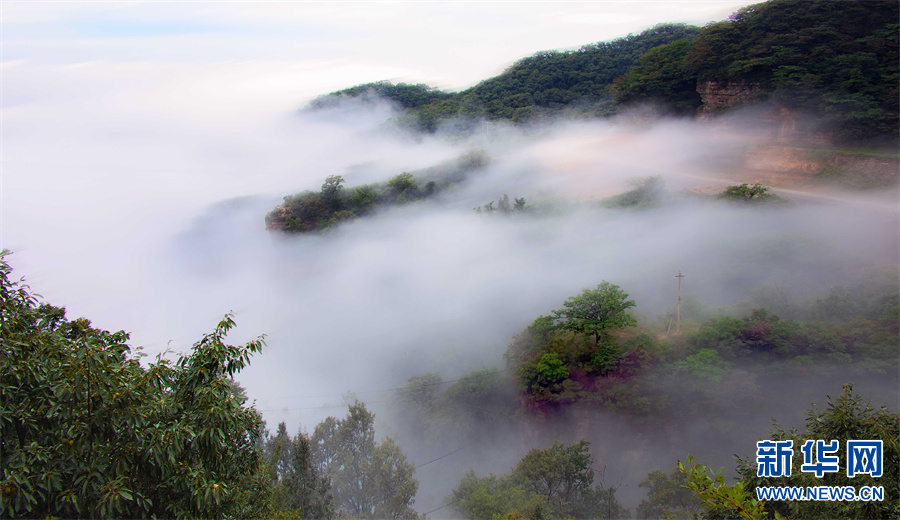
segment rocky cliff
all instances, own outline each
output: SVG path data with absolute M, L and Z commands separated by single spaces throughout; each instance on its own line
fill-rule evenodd
M 740 81 L 732 82 L 700 81 L 697 85 L 697 91 L 700 95 L 703 103 L 700 109 L 702 114 L 713 113 L 760 99 L 765 93 L 758 83 Z

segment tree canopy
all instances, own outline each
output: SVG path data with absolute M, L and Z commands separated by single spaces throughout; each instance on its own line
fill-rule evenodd
M 261 418 L 232 379 L 264 345 L 262 337 L 239 347 L 225 344 L 225 336 L 235 324 L 230 314 L 193 346 L 193 352 L 171 360 L 161 357 L 144 368 L 139 361 L 142 353 L 127 346 L 128 334 L 95 329 L 87 319 L 67 320 L 64 309 L 40 303 L 25 284 L 10 279 L 11 267 L 0 257 L 0 331 L 4 351 L 0 359 L 0 408 L 0 493 L 3 517 L 209 517 L 243 513 L 254 515 L 264 514 L 261 509 L 248 510 L 240 495 L 260 465 L 255 445 L 260 433 Z
M 628 72 L 649 49 L 675 41 L 689 39 L 698 33 L 699 28 L 682 24 L 660 24 L 636 35 L 585 45 L 574 51 L 542 51 L 518 61 L 501 74 L 460 92 L 443 92 L 425 85 L 392 84 L 388 82 L 369 83 L 334 92 L 316 99 L 309 106 L 313 109 L 326 108 L 348 98 L 364 98 L 379 96 L 392 102 L 408 112 L 403 121 L 417 129 L 432 132 L 443 122 L 453 117 L 465 119 L 485 118 L 523 123 L 545 115 L 567 110 L 586 115 L 610 115 L 616 111 L 608 88 L 616 78 Z
M 615 82 L 616 99 L 621 103 L 652 100 L 677 111 L 687 111 L 698 106 L 697 85 L 711 81 L 720 87 L 737 86 L 747 91 L 754 100 L 767 99 L 787 108 L 810 111 L 820 120 L 818 130 L 833 132 L 838 139 L 855 140 L 881 136 L 898 136 L 898 98 L 898 24 L 900 5 L 894 1 L 812 1 L 773 0 L 742 8 L 727 20 L 705 26 L 693 40 L 675 42 L 650 50 L 641 59 L 641 63 Z
M 393 439 L 388 438 L 380 443 L 375 443 L 374 416 L 362 403 L 357 402 L 349 407 L 348 417 L 340 420 L 330 417 L 317 426 L 311 439 L 311 457 L 320 475 L 330 480 L 337 509 L 354 517 L 379 518 L 415 518 L 417 513 L 411 508 L 419 483 L 413 478 L 414 468 L 400 448 Z
M 595 476 L 589 441 L 583 440 L 570 445 L 558 441 L 546 449 L 536 448 L 531 450 L 513 467 L 510 475 L 478 477 L 471 471 L 462 479 L 453 494 L 459 511 L 471 519 L 486 520 L 500 516 L 535 518 L 630 518 L 630 514 L 615 498 L 616 487 L 605 487 L 602 482 L 594 486 Z
M 581 295 L 571 297 L 564 302 L 563 309 L 553 311 L 557 326 L 562 329 L 592 335 L 598 345 L 601 338 L 607 338 L 612 331 L 637 325 L 636 319 L 627 313 L 628 309 L 636 305 L 618 285 L 603 281 L 594 289 L 584 289 Z

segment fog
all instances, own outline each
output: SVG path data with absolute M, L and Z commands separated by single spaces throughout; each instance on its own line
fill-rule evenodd
M 265 333 L 268 346 L 238 378 L 272 429 L 283 420 L 292 432 L 344 412 L 345 394 L 353 393 L 378 413 L 380 434 L 397 433 L 387 418 L 391 391 L 412 376 L 437 371 L 447 380 L 483 367 L 505 368 L 502 355 L 511 338 L 539 316 L 559 307 L 566 298 L 605 279 L 621 286 L 637 303 L 636 314 L 651 321 L 675 302 L 675 273 L 686 273 L 683 289 L 712 307 L 733 305 L 764 284 L 776 284 L 798 298 L 821 296 L 832 286 L 855 283 L 885 273 L 894 278 L 899 264 L 897 193 L 866 195 L 833 192 L 803 196 L 782 193 L 792 203 L 765 208 L 737 207 L 687 193 L 694 187 L 753 181 L 740 175 L 744 152 L 771 139 L 767 129 L 736 117 L 709 122 L 628 118 L 605 121 L 559 122 L 529 129 L 486 124 L 470 136 L 414 136 L 392 126 L 390 105 L 347 106 L 319 113 L 297 112 L 299 106 L 267 100 L 245 107 L 202 100 L 207 91 L 186 72 L 179 81 L 150 80 L 158 70 L 151 64 L 122 69 L 89 64 L 64 70 L 14 62 L 3 66 L 19 75 L 5 99 L 2 246 L 15 251 L 8 261 L 39 295 L 102 328 L 131 331 L 133 344 L 155 355 L 168 349 L 184 353 L 227 312 L 234 312 L 238 326 L 230 339 L 237 343 Z M 265 230 L 264 215 L 289 194 L 319 187 L 327 175 L 342 175 L 350 187 L 450 161 L 475 150 L 485 153 L 490 163 L 437 200 L 389 209 L 318 235 L 285 235 Z M 528 449 L 555 437 L 589 436 L 599 461 L 610 464 L 606 483 L 630 482 L 622 494 L 632 509 L 641 495 L 635 484 L 656 466 L 671 470 L 671 446 L 655 448 L 653 439 L 640 439 L 636 447 L 603 439 L 629 438 L 629 426 L 605 416 L 602 430 L 587 432 L 549 423 L 542 437 L 497 432 L 498 443 L 465 450 L 417 473 L 423 485 L 415 507 L 421 512 L 436 508 L 468 467 L 504 474 Z M 668 197 L 661 207 L 643 211 L 604 209 L 597 201 L 630 189 L 630 179 L 660 175 Z M 524 197 L 534 212 L 517 215 L 476 213 L 473 208 L 504 196 Z M 837 380 L 776 409 L 795 411 L 783 421 L 799 424 L 811 396 L 837 393 L 843 381 Z M 458 448 L 448 445 L 442 454 L 409 447 L 416 465 Z M 765 433 L 769 414 L 761 413 L 763 423 L 748 427 L 748 438 Z M 749 444 L 722 447 L 728 453 L 751 451 Z M 98 75 L 111 86 L 97 90 Z M 65 82 L 65 92 L 47 85 Z

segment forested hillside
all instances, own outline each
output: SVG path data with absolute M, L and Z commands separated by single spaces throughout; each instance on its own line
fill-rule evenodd
M 810 112 L 818 121 L 809 131 L 829 131 L 840 140 L 857 140 L 881 136 L 896 137 L 898 112 L 898 3 L 891 1 L 799 2 L 788 0 L 774 0 L 743 8 L 727 20 L 700 28 L 677 24 L 661 24 L 638 35 L 583 46 L 577 51 L 543 51 L 521 60 L 501 74 L 455 94 L 423 85 L 371 83 L 335 92 L 310 102 L 313 109 L 330 106 L 343 98 L 373 94 L 390 100 L 406 111 L 405 122 L 421 130 L 434 131 L 441 122 L 454 118 L 470 119 L 487 118 L 523 123 L 563 111 L 582 116 L 607 116 L 636 103 L 652 103 L 672 113 L 684 115 L 721 111 L 750 102 L 768 101 L 782 107 Z
M 774 0 L 742 9 L 725 21 L 704 27 L 694 40 L 674 43 L 653 49 L 642 57 L 639 65 L 617 81 L 614 88 L 617 102 L 625 104 L 641 101 L 655 101 L 683 113 L 700 107 L 707 112 L 732 108 L 729 101 L 713 103 L 708 99 L 720 91 L 736 90 L 743 91 L 733 102 L 769 100 L 780 106 L 807 111 L 819 117 L 816 129 L 832 131 L 841 139 L 856 140 L 887 135 L 896 136 L 898 129 L 898 21 L 900 6 L 892 1 L 799 2 L 786 0 Z
M 698 33 L 698 28 L 682 24 L 660 24 L 637 35 L 631 35 L 608 42 L 600 42 L 586 45 L 575 51 L 544 51 L 520 60 L 500 75 L 486 80 L 473 87 L 457 93 L 443 92 L 426 85 L 392 84 L 386 81 L 361 85 L 329 94 L 313 100 L 309 107 L 315 109 L 331 106 L 343 98 L 364 96 L 370 94 L 385 98 L 408 110 L 408 122 L 421 130 L 434 131 L 442 120 L 460 117 L 466 119 L 502 119 L 523 123 L 539 116 L 557 113 L 565 109 L 595 116 L 606 116 L 614 113 L 613 98 L 608 88 L 614 80 L 635 66 L 642 55 L 652 48 L 679 40 L 690 39 Z

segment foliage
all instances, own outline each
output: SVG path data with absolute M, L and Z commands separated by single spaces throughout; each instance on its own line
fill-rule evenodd
M 599 376 L 607 376 L 621 368 L 631 373 L 646 355 L 641 345 L 633 344 L 631 349 L 622 349 L 613 333 L 624 328 L 637 325 L 636 319 L 626 312 L 636 304 L 616 285 L 604 281 L 594 289 L 585 289 L 580 295 L 567 299 L 563 309 L 553 311 L 551 316 L 541 316 L 510 344 L 504 356 L 515 372 L 516 378 L 533 402 L 558 404 L 574 402 L 590 390 L 584 387 Z
M 402 422 L 403 430 L 411 434 L 415 439 L 434 446 L 446 447 L 447 443 L 458 443 L 461 438 L 466 438 L 475 443 L 482 439 L 496 435 L 496 429 L 509 424 L 516 410 L 516 396 L 511 381 L 495 368 L 474 371 L 461 377 L 441 391 L 441 387 L 444 383 L 439 374 L 434 373 L 411 377 L 406 386 L 398 389 L 396 415 Z
M 491 520 L 497 517 L 504 517 L 508 512 L 517 511 L 526 511 L 530 514 L 536 511 L 543 511 L 544 505 L 543 497 L 527 493 L 521 485 L 517 485 L 509 476 L 497 476 L 493 474 L 483 477 L 478 477 L 473 470 L 469 470 L 459 483 L 452 495 L 456 502 L 454 507 L 466 517 L 475 520 Z
M 615 498 L 615 489 L 593 485 L 595 476 L 589 442 L 582 440 L 570 446 L 558 441 L 546 449 L 533 448 L 519 461 L 508 476 L 491 476 L 478 478 L 471 470 L 462 480 L 453 495 L 457 503 L 456 508 L 469 518 L 486 519 L 521 512 L 527 518 L 630 518 L 629 512 L 621 506 Z
M 687 480 L 686 487 L 694 492 L 708 512 L 706 517 L 715 518 L 757 520 L 765 518 L 767 513 L 763 509 L 764 503 L 754 498 L 743 482 L 738 482 L 732 485 L 726 485 L 721 470 L 715 473 L 707 467 L 702 465 L 694 464 L 693 457 L 689 456 L 686 465 L 678 460 L 676 469 L 683 474 Z
M 681 24 L 660 24 L 637 35 L 586 45 L 575 51 L 564 52 L 542 51 L 519 61 L 501 74 L 458 93 L 441 92 L 424 85 L 392 84 L 388 82 L 370 83 L 335 92 L 316 99 L 309 106 L 313 109 L 327 108 L 351 96 L 366 99 L 374 95 L 390 100 L 408 112 L 400 120 L 419 130 L 433 132 L 451 118 L 473 121 L 478 118 L 484 118 L 522 123 L 565 110 L 589 116 L 610 115 L 616 111 L 608 88 L 615 79 L 628 71 L 646 51 L 658 46 L 693 37 L 700 29 Z
M 696 350 L 713 349 L 726 360 L 780 360 L 782 369 L 787 370 L 802 364 L 807 365 L 814 361 L 821 364 L 842 364 L 847 369 L 848 363 L 867 364 L 870 370 L 881 364 L 886 372 L 896 370 L 898 358 L 898 340 L 896 320 L 890 300 L 886 301 L 875 319 L 868 318 L 850 310 L 857 302 L 832 290 L 828 297 L 815 299 L 810 307 L 813 320 L 802 322 L 791 320 L 782 320 L 776 315 L 771 315 L 764 309 L 756 309 L 741 319 L 727 316 L 709 320 L 696 331 L 686 336 L 686 343 Z M 839 313 L 840 320 L 832 312 Z M 790 360 L 793 364 L 783 364 Z
M 598 339 L 578 326 L 567 328 L 563 309 L 537 319 L 510 342 L 504 357 L 523 395 L 525 408 L 540 414 L 559 411 L 572 404 L 587 401 L 640 421 L 683 422 L 693 415 L 708 415 L 712 409 L 725 411 L 739 402 L 760 399 L 767 392 L 756 380 L 773 375 L 793 379 L 833 373 L 866 375 L 895 375 L 900 361 L 900 320 L 896 285 L 871 282 L 854 288 L 832 288 L 827 295 L 793 302 L 784 295 L 763 299 L 806 319 L 783 319 L 761 307 L 742 312 L 749 302 L 743 302 L 733 310 L 703 311 L 701 302 L 694 300 L 695 316 L 719 314 L 702 322 L 695 319 L 680 337 L 667 337 L 664 333 L 669 320 L 644 324 L 633 330 L 618 330 Z M 665 410 L 674 402 L 683 402 L 681 415 L 669 416 Z M 629 302 L 623 292 L 613 300 Z
M 312 110 L 333 106 L 350 97 L 368 101 L 377 97 L 390 100 L 405 111 L 398 121 L 420 131 L 434 132 L 453 117 L 463 122 L 456 125 L 473 132 L 480 118 L 524 123 L 564 112 L 581 116 L 609 116 L 634 103 L 654 102 L 672 113 L 692 116 L 703 103 L 697 87 L 709 81 L 724 87 L 739 86 L 754 100 L 767 100 L 787 108 L 814 113 L 820 121 L 818 129 L 833 132 L 836 138 L 851 141 L 883 136 L 897 139 L 900 109 L 898 57 L 898 3 L 892 0 L 803 1 L 773 0 L 742 8 L 725 21 L 700 28 L 677 24 L 660 24 L 637 35 L 583 46 L 574 52 L 542 51 L 519 61 L 499 75 L 458 93 L 444 92 L 425 85 L 392 84 L 388 82 L 368 83 L 323 96 L 310 103 Z
M 696 78 L 685 68 L 685 63 L 693 46 L 691 40 L 680 40 L 651 49 L 640 58 L 640 63 L 627 74 L 617 79 L 612 88 L 617 103 L 628 104 L 639 102 L 653 102 L 666 107 L 675 114 L 693 115 L 702 104 L 702 100 L 696 88 Z
M 770 440 L 793 440 L 794 450 L 809 440 L 837 441 L 839 447 L 836 455 L 839 462 L 838 471 L 824 473 L 822 478 L 801 470 L 804 456 L 792 456 L 792 475 L 779 477 L 759 476 L 754 458 L 737 458 L 737 469 L 741 480 L 731 486 L 725 485 L 721 472 L 713 474 L 707 467 L 694 464 L 691 456 L 685 465 L 678 461 L 677 468 L 687 479 L 686 485 L 701 501 L 706 510 L 705 518 L 743 518 L 747 519 L 782 518 L 893 518 L 900 509 L 900 468 L 897 463 L 900 458 L 900 414 L 890 412 L 886 408 L 874 409 L 854 392 L 851 384 L 846 384 L 839 399 L 830 399 L 827 409 L 821 412 L 812 407 L 807 416 L 806 432 L 785 431 L 776 424 L 770 435 Z M 759 501 L 754 498 L 755 489 L 762 486 L 803 488 L 825 486 L 841 487 L 850 486 L 857 490 L 863 486 L 884 486 L 884 501 Z M 876 479 L 866 474 L 847 478 L 846 467 L 847 461 L 846 440 L 883 440 L 883 475 Z
M 496 211 L 500 212 L 501 214 L 508 215 L 512 213 L 525 211 L 526 199 L 524 198 L 514 198 L 514 205 L 510 205 L 509 196 L 505 193 L 497 202 L 497 206 L 495 209 L 493 201 L 487 203 L 473 209 L 478 213 L 486 212 L 487 213 L 492 213 Z
M 633 186 L 631 190 L 603 201 L 603 205 L 607 207 L 615 207 L 641 209 L 658 206 L 660 204 L 664 190 L 664 182 L 660 176 L 649 176 L 651 177 L 637 178 L 629 180 L 629 184 Z
M 719 196 L 719 198 L 728 200 L 746 202 L 768 202 L 781 201 L 782 199 L 776 195 L 768 192 L 769 188 L 757 183 L 752 186 L 745 184 L 730 186 L 725 189 Z
M 795 451 L 808 440 L 838 440 L 839 449 L 836 454 L 840 463 L 839 471 L 825 474 L 821 478 L 799 470 L 804 458 L 796 453 L 793 459 L 793 469 L 790 477 L 758 477 L 755 458 L 738 458 L 737 469 L 749 492 L 760 486 L 851 486 L 858 490 L 862 486 L 884 486 L 884 501 L 823 502 L 809 501 L 767 501 L 764 509 L 775 516 L 782 515 L 787 518 L 892 518 L 900 509 L 900 422 L 900 414 L 890 412 L 886 407 L 874 408 L 860 396 L 854 393 L 852 384 L 845 384 L 841 395 L 837 399 L 828 398 L 828 407 L 821 412 L 813 406 L 808 413 L 805 432 L 785 431 L 776 424 L 771 433 L 771 440 L 784 440 L 793 439 Z M 846 440 L 883 440 L 883 475 L 877 479 L 867 475 L 857 475 L 852 478 L 846 476 Z
M 891 1 L 801 2 L 789 0 L 774 0 L 742 8 L 726 21 L 705 26 L 691 41 L 681 41 L 650 50 L 641 59 L 641 63 L 615 84 L 616 99 L 623 103 L 645 100 L 657 100 L 676 110 L 687 111 L 698 101 L 692 85 L 709 81 L 724 85 L 738 85 L 755 92 L 756 98 L 767 98 L 785 107 L 812 112 L 822 119 L 825 130 L 833 131 L 840 139 L 853 140 L 885 135 L 896 137 L 898 130 L 898 3 Z
M 496 428 L 508 421 L 512 413 L 508 404 L 513 398 L 508 380 L 502 378 L 498 369 L 492 368 L 474 371 L 461 377 L 444 392 L 442 402 L 443 414 L 464 434 L 482 433 L 489 436 Z
M 608 338 L 611 332 L 620 329 L 637 325 L 636 319 L 627 313 L 628 309 L 635 306 L 635 301 L 627 299 L 628 295 L 618 286 L 603 280 L 595 289 L 584 289 L 581 295 L 567 299 L 563 309 L 553 311 L 557 326 L 563 329 L 593 335 L 595 342 L 599 344 L 600 338 Z
M 284 202 L 268 213 L 265 218 L 267 228 L 292 233 L 306 233 L 327 231 L 342 223 L 372 214 L 382 208 L 418 202 L 437 197 L 441 192 L 464 181 L 468 173 L 484 166 L 487 162 L 483 154 L 475 152 L 464 155 L 455 161 L 417 172 L 418 176 L 410 172 L 402 172 L 385 183 L 378 183 L 345 189 L 343 176 L 331 175 L 326 178 L 319 192 L 309 191 L 284 197 Z
M 415 518 L 416 514 L 411 507 L 419 483 L 413 478 L 414 469 L 400 448 L 392 439 L 388 438 L 378 445 L 375 441 L 374 428 L 374 415 L 361 403 L 357 402 L 349 407 L 348 417 L 340 420 L 331 417 L 316 426 L 311 442 L 311 458 L 320 476 L 330 479 L 336 507 L 343 513 L 355 517 L 378 518 Z
M 0 335 L 3 339 L 2 371 L 2 403 L 0 449 L 2 517 L 214 517 L 242 513 L 257 516 L 266 515 L 265 504 L 248 504 L 243 489 L 254 484 L 260 464 L 255 445 L 262 421 L 256 409 L 244 406 L 246 398 L 232 379 L 264 345 L 262 337 L 239 347 L 225 344 L 225 335 L 235 325 L 231 315 L 225 316 L 212 333 L 204 335 L 189 355 L 180 355 L 173 361 L 161 357 L 145 368 L 139 363 L 140 351 L 132 353 L 126 333 L 94 329 L 87 319 L 67 320 L 64 309 L 38 303 L 26 285 L 10 280 L 11 267 L 0 257 Z
M 321 197 L 325 204 L 334 210 L 340 210 L 342 205 L 342 200 L 340 195 L 344 187 L 343 185 L 344 181 L 343 177 L 338 175 L 331 175 L 326 178 L 321 188 Z
M 676 470 L 668 476 L 664 471 L 658 470 L 649 473 L 647 478 L 641 482 L 638 486 L 648 488 L 647 498 L 640 503 L 637 508 L 637 518 L 652 519 L 679 518 L 687 518 L 697 516 L 702 510 L 700 499 L 686 487 L 688 480 L 686 474 Z
M 278 427 L 276 435 L 267 439 L 264 451 L 268 463 L 267 467 L 272 483 L 272 502 L 274 511 L 282 515 L 312 518 L 330 518 L 334 516 L 334 502 L 328 477 L 320 476 L 312 460 L 311 444 L 308 436 L 301 431 L 292 439 L 287 432 L 286 425 L 282 422 Z

